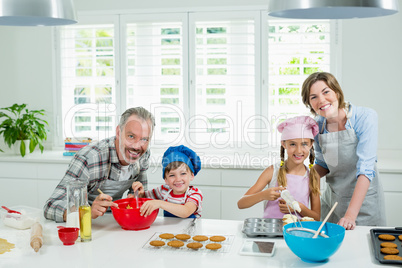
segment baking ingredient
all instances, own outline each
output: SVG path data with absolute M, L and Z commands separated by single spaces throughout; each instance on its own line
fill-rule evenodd
M 0 238 L 0 254 L 2 254 L 6 252 L 10 252 L 15 246 L 14 244 L 10 243 L 5 239 Z
M 32 248 L 33 248 L 35 252 L 38 252 L 39 250 L 42 246 L 43 242 L 42 231 L 43 229 L 40 223 L 36 222 L 31 227 L 31 237 L 30 244 Z
M 38 221 L 38 219 L 37 218 L 33 218 L 26 215 L 25 214 L 23 210 L 21 215 L 19 214 L 9 213 L 4 216 L 3 221 L 4 225 L 14 228 L 23 230 L 25 229 L 29 229 L 34 223 Z
M 300 213 L 301 211 L 300 205 L 299 204 L 293 197 L 288 190 L 283 190 L 281 193 L 281 198 L 283 198 L 289 206 L 295 210 Z
M 79 216 L 79 212 L 77 211 L 73 212 L 71 212 L 67 214 L 66 223 L 66 227 L 69 227 L 80 228 Z
M 80 232 L 81 242 L 85 242 L 90 241 L 92 240 L 91 229 L 91 206 L 87 205 L 85 205 L 79 207 L 80 222 Z
M 272 253 L 274 246 L 274 242 L 266 242 L 254 241 L 254 242 L 258 247 L 260 253 Z
M 290 223 L 297 222 L 297 217 L 291 214 L 285 214 L 283 217 L 283 223 L 286 224 Z

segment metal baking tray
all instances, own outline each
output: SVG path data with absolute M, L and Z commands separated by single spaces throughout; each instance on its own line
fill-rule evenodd
M 283 236 L 283 223 L 282 219 L 264 218 L 248 218 L 244 220 L 244 222 L 242 232 L 248 236 L 248 237 L 252 237 L 263 236 L 270 237 Z
M 375 257 L 380 263 L 385 264 L 402 264 L 402 260 L 384 260 L 384 256 L 387 255 L 380 252 L 381 248 L 380 244 L 383 242 L 392 242 L 396 244 L 397 244 L 397 248 L 399 252 L 398 256 L 402 256 L 402 249 L 401 242 L 398 238 L 399 235 L 402 235 L 402 227 L 397 227 L 392 229 L 376 228 L 370 230 L 370 233 Z M 395 240 L 393 241 L 387 241 L 381 240 L 377 237 L 382 234 L 389 234 L 395 236 Z

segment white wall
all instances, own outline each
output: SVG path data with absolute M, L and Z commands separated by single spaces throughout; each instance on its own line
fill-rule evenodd
M 342 48 L 343 52 L 342 61 L 342 79 L 341 84 L 347 99 L 358 105 L 371 107 L 377 111 L 379 116 L 379 149 L 402 149 L 402 140 L 400 136 L 402 129 L 400 118 L 402 114 L 402 85 L 401 81 L 402 75 L 402 11 L 396 15 L 379 18 L 370 19 L 348 20 L 343 21 L 342 33 Z M 402 9 L 402 1 L 399 4 Z
M 342 50 L 341 65 L 338 73 L 340 82 L 345 92 L 346 98 L 355 104 L 374 108 L 379 113 L 379 149 L 391 149 L 402 150 L 402 140 L 399 136 L 402 131 L 402 125 L 398 120 L 402 112 L 402 87 L 400 81 L 402 77 L 402 69 L 400 65 L 402 58 L 402 12 L 396 15 L 378 18 L 346 20 L 341 22 L 342 32 L 340 39 Z M 0 26 L 0 107 L 10 106 L 14 103 L 27 103 L 31 109 L 45 109 L 49 113 L 48 120 L 53 127 L 53 119 L 54 79 L 52 27 L 12 27 Z M 230 7 L 249 5 L 262 7 L 266 6 L 267 0 L 224 0 L 216 1 L 210 0 L 198 1 L 179 0 L 169 1 L 147 0 L 149 1 L 117 0 L 112 1 L 106 0 L 76 0 L 76 7 L 79 12 L 88 12 L 99 10 L 158 9 L 201 9 L 210 6 L 214 6 L 218 9 L 223 6 Z M 47 148 L 51 145 L 52 137 L 50 137 Z M 402 0 L 399 1 L 402 8 Z

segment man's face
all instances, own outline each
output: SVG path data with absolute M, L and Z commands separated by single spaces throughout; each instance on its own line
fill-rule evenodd
M 150 141 L 151 135 L 151 122 L 142 119 L 135 115 L 131 115 L 127 121 L 125 126 L 121 130 L 119 125 L 116 129 L 116 148 L 119 159 L 122 165 L 128 165 L 136 162 L 146 151 L 148 147 Z

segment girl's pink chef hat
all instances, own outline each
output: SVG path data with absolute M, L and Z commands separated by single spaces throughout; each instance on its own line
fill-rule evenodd
M 283 122 L 277 127 L 278 131 L 282 134 L 281 140 L 298 139 L 298 138 L 309 139 L 313 139 L 318 134 L 319 130 L 318 126 L 315 120 L 308 116 L 300 116 L 288 119 Z

